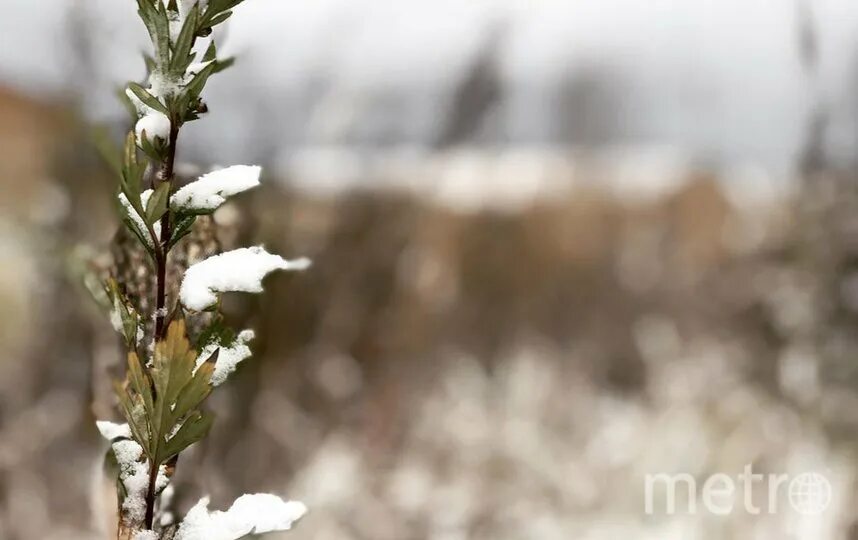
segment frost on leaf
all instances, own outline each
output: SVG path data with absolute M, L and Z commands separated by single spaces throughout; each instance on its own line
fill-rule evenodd
M 229 375 L 235 371 L 238 364 L 252 355 L 248 343 L 254 339 L 255 335 L 252 330 L 244 330 L 230 342 L 223 342 L 219 336 L 209 342 L 201 351 L 197 361 L 197 367 L 217 352 L 217 357 L 211 379 L 212 386 L 216 387 L 225 382 Z
M 211 172 L 202 176 L 197 180 L 179 189 L 171 198 L 171 205 L 175 210 L 190 213 L 199 214 L 212 212 L 224 203 L 228 197 L 253 188 L 259 185 L 260 167 L 256 166 L 237 165 Z
M 123 193 L 119 193 L 118 198 L 124 220 L 136 235 L 145 242 L 148 247 L 153 247 L 154 243 L 146 225 L 145 216 L 141 216 L 133 207 L 127 196 Z M 140 200 L 143 208 L 147 207 L 150 199 L 154 192 L 151 188 L 140 193 Z M 156 235 L 160 238 L 161 230 L 161 226 L 160 222 L 154 222 L 152 227 Z
M 238 540 L 247 535 L 289 530 L 293 524 L 306 514 L 307 508 L 303 503 L 296 501 L 285 501 L 279 497 L 269 494 L 254 494 L 240 496 L 227 511 L 208 512 L 208 498 L 202 498 L 189 512 L 178 530 L 175 540 Z
M 262 279 L 268 274 L 276 270 L 304 270 L 310 266 L 310 259 L 303 258 L 289 261 L 279 256 L 268 253 L 263 247 L 242 248 L 216 255 L 191 266 L 185 273 L 180 290 L 180 300 L 185 307 L 197 311 L 202 311 L 215 304 L 218 300 L 217 293 L 234 291 L 258 293 L 262 291 Z

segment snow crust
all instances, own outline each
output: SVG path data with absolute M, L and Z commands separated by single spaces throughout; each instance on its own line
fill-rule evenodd
M 171 198 L 171 206 L 175 209 L 180 209 L 198 213 L 212 212 L 226 202 L 226 198 L 258 186 L 261 167 L 257 166 L 237 165 L 211 172 L 202 176 L 197 180 L 179 189 Z
M 219 350 L 213 373 L 210 381 L 213 386 L 218 386 L 227 380 L 228 376 L 236 370 L 238 364 L 253 355 L 248 345 L 255 337 L 255 333 L 251 330 L 244 330 L 238 335 L 233 343 L 226 346 L 215 341 L 211 342 L 204 347 L 197 358 L 197 368 L 217 350 Z
M 249 534 L 260 534 L 269 532 L 290 530 L 293 524 L 306 514 L 307 508 L 303 503 L 296 501 L 285 501 L 277 496 L 269 494 L 250 494 L 239 497 L 227 511 L 208 512 L 209 498 L 203 498 L 189 511 L 178 531 L 175 540 L 238 540 Z
M 189 267 L 185 273 L 180 289 L 180 300 L 185 307 L 197 311 L 202 311 L 218 302 L 218 293 L 234 291 L 257 293 L 262 292 L 262 279 L 268 274 L 276 270 L 304 270 L 310 266 L 310 260 L 306 258 L 287 260 L 278 255 L 270 254 L 261 246 L 241 248 L 213 256 Z

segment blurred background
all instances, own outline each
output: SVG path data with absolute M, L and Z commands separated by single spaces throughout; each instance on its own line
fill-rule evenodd
M 858 539 L 858 332 L 858 6 L 850 0 L 600 0 L 314 0 L 251 0 L 240 6 L 220 38 L 225 53 L 238 55 L 236 67 L 212 79 L 205 94 L 212 114 L 181 131 L 179 172 L 190 177 L 213 166 L 252 162 L 265 166 L 264 187 L 219 211 L 215 218 L 225 247 L 263 243 L 273 252 L 315 259 L 311 272 L 268 277 L 266 295 L 229 297 L 228 316 L 237 326 L 256 328 L 255 355 L 208 401 L 218 417 L 211 437 L 181 458 L 176 505 L 182 512 L 206 493 L 221 510 L 244 492 L 272 491 L 305 501 L 312 513 L 286 538 L 324 540 L 521 540 Z M 103 404 L 120 350 L 118 340 L 79 282 L 79 261 L 103 259 L 118 226 L 111 206 L 115 182 L 93 149 L 92 126 L 120 135 L 131 123 L 115 95 L 127 80 L 143 80 L 146 36 L 131 0 L 0 0 L 0 539 L 96 540 L 107 509 L 98 497 L 105 444 L 97 435 L 93 420 L 112 413 Z M 739 475 L 749 463 L 762 474 L 820 472 L 833 484 L 833 502 L 821 516 L 801 516 L 781 500 L 778 514 L 751 515 L 743 509 L 739 490 L 733 514 L 643 512 L 646 474 Z

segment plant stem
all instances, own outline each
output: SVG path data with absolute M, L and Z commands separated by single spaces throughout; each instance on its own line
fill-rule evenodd
M 153 339 L 157 341 L 163 339 L 165 334 L 166 306 L 166 271 L 171 233 L 169 202 L 167 210 L 161 218 L 161 237 L 157 241 L 161 248 L 156 250 L 157 277 L 155 330 Z M 167 155 L 156 177 L 158 184 L 173 181 L 176 150 L 179 129 L 177 120 L 173 119 L 171 123 L 168 151 Z M 151 530 L 153 526 L 157 479 L 160 463 L 150 459 L 149 480 L 146 501 L 145 525 L 147 529 Z
M 168 244 L 171 236 L 170 225 L 170 212 L 168 203 L 168 208 L 161 219 L 161 249 L 156 252 L 157 276 L 155 333 L 155 340 L 163 339 L 165 331 L 166 308 L 166 268 L 169 249 Z M 176 147 L 179 129 L 177 123 L 174 119 L 171 124 L 170 137 L 167 156 L 157 176 L 159 183 L 173 181 Z
M 145 528 L 152 531 L 154 518 L 154 509 L 156 493 L 156 486 L 158 473 L 160 466 L 154 461 L 150 461 L 149 478 L 149 483 L 146 500 Z

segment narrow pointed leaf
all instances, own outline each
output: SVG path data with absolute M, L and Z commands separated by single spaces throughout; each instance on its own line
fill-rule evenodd
M 211 18 L 211 19 L 206 26 L 212 27 L 216 26 L 224 22 L 229 19 L 233 12 L 231 11 L 227 11 L 219 14 Z
M 171 437 L 166 446 L 163 459 L 167 459 L 178 454 L 192 444 L 204 438 L 210 429 L 214 419 L 213 414 L 198 411 L 189 416 L 176 433 Z
M 191 215 L 185 216 L 179 218 L 174 228 L 168 247 L 171 248 L 177 244 L 182 238 L 191 232 L 194 223 L 196 219 L 196 215 Z
M 114 385 L 114 390 L 119 400 L 120 408 L 125 418 L 128 423 L 134 439 L 142 446 L 146 455 L 152 457 L 151 447 L 149 443 L 150 439 L 150 433 L 146 421 L 145 414 L 139 414 L 143 407 L 138 407 L 131 395 L 128 392 L 127 386 L 115 380 Z
M 208 396 L 211 392 L 212 388 L 210 382 L 214 367 L 213 363 L 206 361 L 197 370 L 193 377 L 181 391 L 173 411 L 174 418 L 178 421 L 202 403 Z
M 197 24 L 199 16 L 199 4 L 195 3 L 186 18 L 179 35 L 176 40 L 171 65 L 172 71 L 184 71 L 190 61 L 190 54 L 195 41 Z
M 185 95 L 192 97 L 197 97 L 203 89 L 208 78 L 214 71 L 217 66 L 217 62 L 212 62 L 199 71 L 195 77 L 187 84 L 184 91 Z
M 212 40 L 209 45 L 203 57 L 204 62 L 212 61 L 216 59 L 216 45 L 214 40 Z
M 151 383 L 144 371 L 141 363 L 136 353 L 130 352 L 128 355 L 128 368 L 129 382 L 136 393 L 142 397 L 146 409 L 151 411 L 153 408 L 153 396 L 151 390 Z
M 131 82 L 128 86 L 131 91 L 146 105 L 151 108 L 166 115 L 170 115 L 166 106 L 161 102 L 147 90 L 137 83 Z
M 170 188 L 170 182 L 163 182 L 158 186 L 150 197 L 147 204 L 146 211 L 146 222 L 151 225 L 160 219 L 167 210 Z

